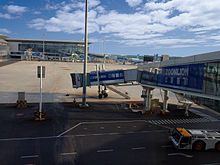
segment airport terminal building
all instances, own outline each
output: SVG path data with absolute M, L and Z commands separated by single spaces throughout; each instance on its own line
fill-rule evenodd
M 38 39 L 26 39 L 10 38 L 6 36 L 1 35 L 0 38 L 0 51 L 2 55 L 7 55 L 13 58 L 22 58 L 25 56 L 25 52 L 30 52 L 33 54 L 39 55 L 43 55 L 48 58 L 59 59 L 63 57 L 70 57 L 74 55 L 80 56 L 84 55 L 84 41 L 63 40 L 58 40 Z
M 4 39 L 8 37 L 0 34 L 0 57 L 7 56 L 9 51 L 8 42 Z

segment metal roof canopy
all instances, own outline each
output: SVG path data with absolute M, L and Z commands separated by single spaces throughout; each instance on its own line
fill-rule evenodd
M 3 39 L 8 38 L 10 37 L 0 34 L 0 39 Z
M 220 51 L 214 51 L 216 52 L 212 52 L 201 54 L 191 56 L 183 57 L 179 59 L 177 59 L 169 60 L 161 62 L 157 62 L 141 64 L 138 65 L 138 69 L 143 70 L 149 68 L 157 68 L 169 66 L 173 66 L 189 64 L 201 63 L 208 62 L 213 62 L 220 61 Z
M 84 41 L 67 40 L 58 40 L 42 39 L 30 39 L 14 38 L 6 38 L 5 40 L 9 42 L 11 41 L 11 42 L 15 41 L 13 42 L 48 42 L 59 43 L 63 43 L 76 44 L 80 44 L 84 45 Z M 90 41 L 89 44 L 92 44 Z
M 0 44 L 8 45 L 7 44 L 9 43 L 3 39 L 0 39 Z

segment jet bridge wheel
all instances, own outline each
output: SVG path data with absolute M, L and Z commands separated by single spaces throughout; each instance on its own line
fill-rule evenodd
M 205 146 L 205 143 L 202 141 L 196 141 L 193 145 L 193 150 L 200 151 L 204 150 Z
M 220 142 L 217 142 L 215 146 L 215 149 L 218 151 L 220 151 Z
M 108 96 L 108 94 L 106 90 L 102 90 L 102 92 L 101 93 L 104 98 L 107 98 Z
M 104 98 L 108 97 L 108 94 L 106 93 L 102 94 L 104 95 Z
M 102 99 L 103 96 L 101 92 L 98 96 L 99 99 Z

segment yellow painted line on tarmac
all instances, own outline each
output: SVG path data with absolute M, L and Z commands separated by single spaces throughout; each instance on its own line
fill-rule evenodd
M 54 90 L 55 91 L 59 81 L 60 81 L 61 76 L 59 76 L 57 80 L 53 90 L 52 93 L 53 94 L 54 94 Z

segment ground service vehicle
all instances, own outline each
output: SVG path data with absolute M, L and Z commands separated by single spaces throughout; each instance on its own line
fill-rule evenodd
M 177 149 L 191 149 L 199 151 L 204 150 L 211 149 L 215 149 L 218 151 L 220 151 L 220 131 L 214 131 L 194 129 L 175 128 L 171 131 L 169 138 L 169 139 Z

